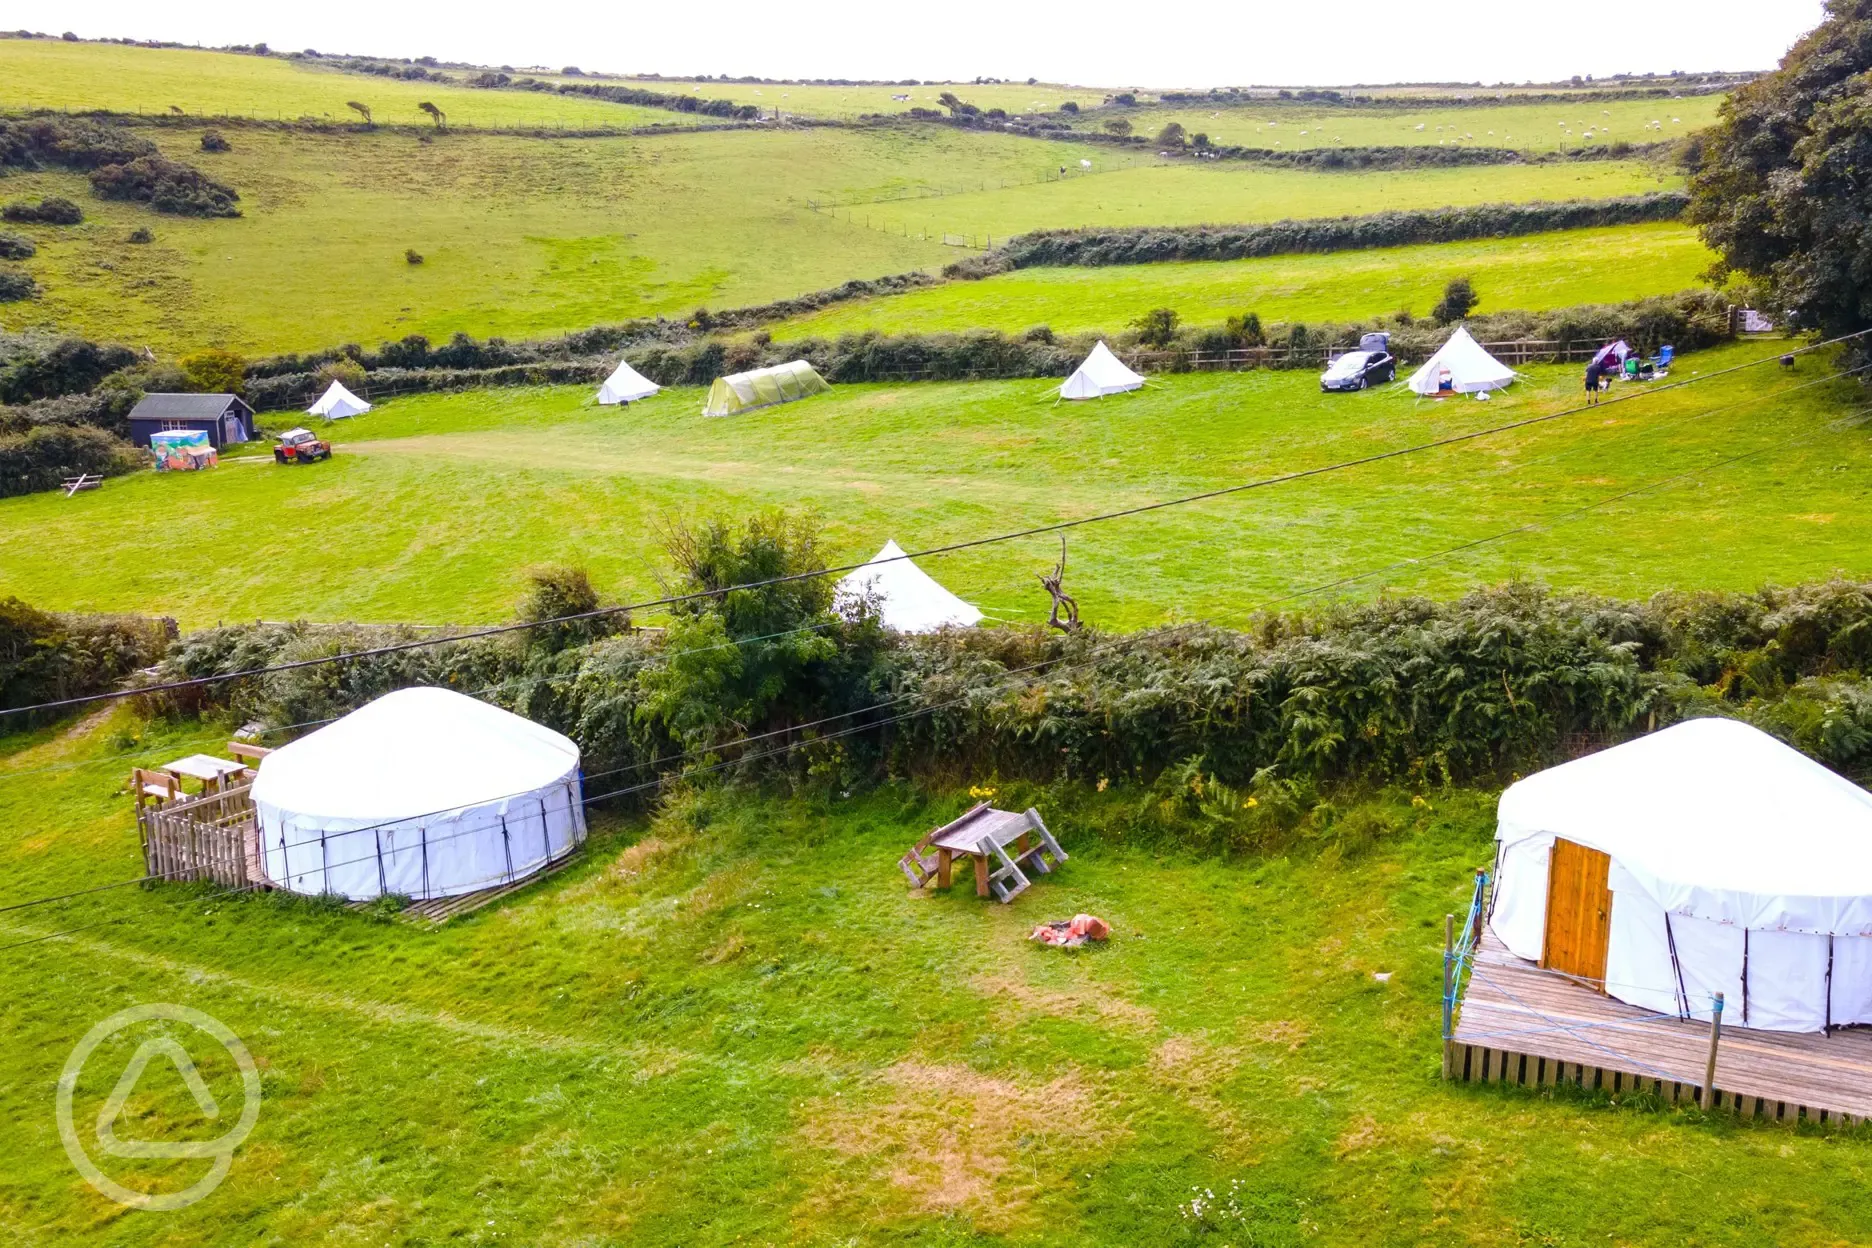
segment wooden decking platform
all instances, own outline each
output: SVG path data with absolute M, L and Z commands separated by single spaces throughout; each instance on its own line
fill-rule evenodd
M 1648 1092 L 1669 1101 L 1693 1101 L 1700 1095 L 1708 1051 L 1710 1025 L 1658 1014 L 1614 1000 L 1574 980 L 1515 957 L 1484 924 L 1461 1003 L 1450 1055 L 1450 1077 L 1463 1080 L 1549 1086 L 1563 1082 L 1615 1092 Z M 1872 1028 L 1836 1029 L 1831 1035 L 1774 1032 L 1733 1027 L 1724 1022 L 1714 1080 L 1718 1108 L 1748 1116 L 1856 1124 L 1872 1116 Z
M 395 914 L 396 920 L 423 926 L 438 927 L 452 920 L 477 911 L 503 898 L 529 887 L 567 867 L 579 856 L 576 847 L 540 870 L 519 879 L 469 893 L 413 902 Z M 372 905 L 372 901 L 349 902 L 347 909 L 360 912 Z

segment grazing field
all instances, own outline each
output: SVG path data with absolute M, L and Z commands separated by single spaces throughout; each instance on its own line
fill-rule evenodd
M 80 227 L 24 227 L 41 249 L 26 265 L 44 293 L 0 313 L 8 328 L 52 328 L 175 351 L 212 343 L 256 354 L 422 334 L 530 337 L 638 317 L 762 303 L 864 277 L 937 267 L 959 255 L 940 241 L 944 231 L 965 229 L 999 237 L 1038 226 L 1256 220 L 1520 199 L 1623 195 L 1665 184 L 1645 164 L 1625 163 L 1371 174 L 1326 174 L 1250 168 L 1140 167 L 1043 183 L 1061 166 L 1108 159 L 1102 148 L 932 128 L 742 132 L 561 140 L 453 132 L 425 142 L 406 134 L 234 132 L 231 153 L 200 153 L 192 131 L 163 131 L 159 141 L 240 190 L 244 216 L 233 221 L 159 217 L 133 205 L 92 200 L 81 176 L 52 172 L 8 177 L 6 195 L 66 194 L 84 202 L 89 221 Z M 827 213 L 807 205 L 888 198 L 890 202 Z M 155 230 L 153 245 L 125 241 L 138 225 Z M 929 192 L 963 185 L 982 189 L 936 197 Z
M 1039 229 L 1076 227 L 1224 223 L 1335 216 L 1478 203 L 1607 198 L 1681 186 L 1682 180 L 1674 169 L 1634 160 L 1542 165 L 1446 168 L 1356 173 L 1319 173 L 1222 162 L 1175 161 L 1003 188 L 969 189 L 959 176 L 946 185 L 962 188 L 936 199 L 914 199 L 842 208 L 837 217 L 857 228 L 868 220 L 872 231 L 967 235 L 979 244 Z M 1095 161 L 1117 159 L 1101 150 Z
M 838 304 L 771 328 L 776 339 L 876 330 L 884 333 L 992 328 L 1015 332 L 1040 324 L 1062 332 L 1118 331 L 1152 308 L 1171 306 L 1190 324 L 1219 324 L 1228 316 L 1254 309 L 1265 321 L 1342 321 L 1409 310 L 1420 316 L 1435 304 L 1450 277 L 1468 276 L 1482 296 L 1481 311 L 1542 310 L 1596 302 L 1617 302 L 1692 288 L 1714 258 L 1691 228 L 1661 223 L 1459 243 L 1218 262 L 1172 262 L 1144 265 L 1023 269 L 980 281 L 951 283 L 898 295 Z
M 1638 145 L 1681 137 L 1714 123 L 1723 96 L 1703 95 L 1674 99 L 1448 105 L 1421 107 L 1334 106 L 1282 101 L 1207 106 L 1174 104 L 1128 110 L 1104 109 L 1079 116 L 1079 129 L 1098 129 L 1115 116 L 1124 116 L 1139 135 L 1154 136 L 1168 123 L 1180 123 L 1191 136 L 1204 132 L 1217 144 L 1288 150 L 1324 147 L 1440 146 L 1503 147 L 1544 154 L 1624 141 Z
M 426 100 L 437 104 L 453 127 L 539 127 L 628 128 L 657 125 L 690 127 L 705 119 L 666 110 L 614 104 L 598 100 L 391 79 L 269 57 L 186 49 L 159 49 L 50 40 L 0 39 L 0 109 L 105 110 L 124 113 L 169 114 L 176 110 L 195 116 L 359 121 L 347 101 L 366 103 L 378 124 L 432 125 L 416 105 Z
M 263 459 L 235 460 L 202 475 L 140 473 L 73 500 L 54 493 L 0 501 L 0 591 L 49 608 L 166 612 L 193 626 L 247 618 L 456 622 L 506 619 L 521 593 L 523 565 L 578 561 L 619 600 L 654 597 L 665 562 L 653 530 L 659 517 L 782 505 L 820 509 L 834 557 L 866 559 L 890 537 L 910 551 L 1202 491 L 1570 407 L 1580 398 L 1578 368 L 1540 367 L 1492 403 L 1417 401 L 1399 386 L 1325 397 L 1307 372 L 1160 376 L 1146 390 L 1097 402 L 1054 406 L 1047 381 L 838 386 L 830 395 L 730 419 L 702 418 L 698 390 L 673 390 L 623 411 L 592 407 L 587 387 L 408 397 L 331 431 L 338 451 L 331 463 L 288 470 Z M 1239 623 L 1257 607 L 1345 577 L 1385 571 L 1342 588 L 1357 597 L 1386 588 L 1444 594 L 1515 575 L 1635 597 L 1668 587 L 1745 587 L 1867 571 L 1872 522 L 1860 502 L 1872 482 L 1872 453 L 1861 431 L 1833 427 L 1855 398 L 1836 386 L 1791 390 L 1824 375 L 1823 361 L 1805 358 L 1790 374 L 1770 365 L 1428 454 L 1078 530 L 1071 538 L 1071 587 L 1092 623 L 1113 629 L 1194 617 Z M 1045 602 L 1032 577 L 1057 557 L 1057 538 L 1039 537 L 933 559 L 930 572 L 998 619 L 1043 619 Z M 1672 380 L 1774 355 L 1774 344 L 1751 343 L 1684 357 Z M 1451 558 L 1408 564 L 1468 541 L 1551 519 L 1556 525 Z M 1568 518 L 1574 511 L 1683 474 L 1685 480 Z M 276 430 L 301 417 L 280 413 L 264 421 Z
M 997 107 L 1016 115 L 1055 110 L 1062 101 L 1074 101 L 1086 109 L 1097 105 L 1118 88 L 1016 83 L 983 84 L 926 82 L 915 85 L 886 84 L 855 86 L 802 83 L 748 83 L 725 80 L 646 78 L 625 80 L 625 85 L 649 90 L 730 99 L 739 104 L 757 104 L 770 112 L 816 118 L 850 119 L 869 114 L 899 114 L 916 107 L 939 109 L 939 97 L 947 91 L 984 110 Z M 538 75 L 550 81 L 577 81 L 553 75 Z
M 1862 1242 L 1872 1231 L 1872 1145 L 1862 1133 L 1737 1123 L 1627 1097 L 1444 1084 L 1437 1079 L 1442 915 L 1464 908 L 1471 870 L 1490 859 L 1491 793 L 1387 794 L 1350 810 L 1340 829 L 1270 859 L 1197 856 L 1133 837 L 1137 791 L 1098 795 L 1007 786 L 1002 805 L 1041 804 L 1073 858 L 1011 906 L 907 891 L 894 860 L 915 837 L 971 800 L 895 787 L 843 802 L 718 795 L 675 802 L 652 822 L 601 815 L 588 854 L 568 871 L 440 932 L 269 897 L 218 897 L 181 887 L 120 889 L 0 917 L 0 939 L 17 943 L 0 973 L 9 1004 L 8 1044 L 0 1049 L 0 1110 L 13 1127 L 0 1207 L 14 1243 L 614 1244 L 1323 1244 L 1693 1242 L 1703 1244 Z M 182 1212 L 126 1214 L 76 1179 L 58 1142 L 52 1091 L 75 1038 L 125 1004 L 187 1002 L 240 1035 L 262 1069 L 262 1110 L 221 1187 Z M 213 726 L 146 726 L 119 714 L 0 743 L 0 903 L 127 879 L 141 867 L 121 769 L 191 749 Z M 137 1138 L 189 1138 L 199 1117 L 174 1073 L 156 1063 L 129 1102 Z M 1027 943 L 1032 923 L 1081 910 L 1112 921 L 1111 943 L 1069 953 Z M 127 1053 L 104 1049 L 76 1086 L 77 1121 L 91 1123 Z M 112 1162 L 172 1191 L 182 1162 Z M 202 1068 L 221 1105 L 241 1102 L 229 1063 Z

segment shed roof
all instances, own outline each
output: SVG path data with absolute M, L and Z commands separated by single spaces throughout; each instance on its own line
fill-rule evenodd
M 211 394 L 174 393 L 159 392 L 146 394 L 134 407 L 129 416 L 129 420 L 216 420 L 233 405 L 237 405 L 251 416 L 253 410 L 236 395 L 227 393 Z

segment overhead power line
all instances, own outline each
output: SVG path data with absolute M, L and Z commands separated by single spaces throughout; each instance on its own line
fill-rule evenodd
M 928 558 L 1155 512 L 1318 477 L 1461 444 L 1680 389 L 1775 362 L 1785 355 L 1807 353 L 1872 334 L 1869 329 L 1615 398 L 1596 404 L 1587 404 L 1311 468 L 1295 470 L 1232 485 L 1135 506 L 909 552 L 881 562 Z M 226 673 L 50 701 L 21 707 L 0 709 L 0 717 L 63 709 L 141 695 L 159 694 L 249 678 L 515 633 L 539 628 L 724 597 L 729 593 L 770 587 L 853 572 L 869 564 L 859 563 L 773 577 L 716 589 L 697 591 L 544 619 L 488 627 L 458 634 L 420 639 Z

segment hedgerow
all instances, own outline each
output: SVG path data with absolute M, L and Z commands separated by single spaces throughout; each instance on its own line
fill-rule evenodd
M 191 165 L 164 157 L 154 143 L 119 126 L 93 120 L 61 117 L 36 117 L 0 121 L 0 166 L 29 169 L 58 168 L 89 173 L 94 193 L 103 198 L 145 202 L 156 210 L 172 214 L 214 217 L 238 216 L 236 191 L 211 179 Z M 6 219 L 25 221 L 54 221 L 40 209 L 24 208 L 39 215 L 14 215 L 15 205 L 7 205 Z M 82 214 L 69 200 L 58 200 L 68 214 L 54 223 L 77 223 Z
M 141 456 L 127 443 L 100 429 L 82 425 L 44 424 L 17 435 L 0 434 L 0 498 L 54 489 L 65 479 L 83 474 L 119 475 L 140 466 Z
M 105 691 L 162 657 L 177 631 L 174 620 L 56 614 L 35 609 L 15 598 L 0 599 L 0 708 L 14 708 Z M 24 716 L 1 721 L 9 731 L 36 725 L 46 717 Z

